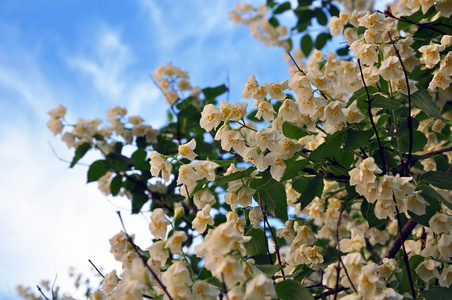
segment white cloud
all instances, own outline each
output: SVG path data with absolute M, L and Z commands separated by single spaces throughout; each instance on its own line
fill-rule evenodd
M 114 31 L 110 28 L 106 26 L 101 26 L 101 28 L 95 35 L 95 44 L 89 46 L 94 46 L 94 51 L 87 54 L 77 54 L 67 59 L 70 66 L 86 75 L 92 79 L 93 84 L 102 95 L 114 97 L 118 97 L 122 95 L 126 87 L 126 84 L 123 79 L 124 74 L 127 70 L 135 61 L 134 55 L 128 46 L 122 43 L 119 31 Z

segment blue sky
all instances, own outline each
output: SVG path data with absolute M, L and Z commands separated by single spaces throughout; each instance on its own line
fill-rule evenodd
M 249 74 L 255 74 L 260 83 L 288 79 L 285 62 L 281 60 L 282 50 L 266 47 L 251 37 L 246 27 L 235 25 L 227 19 L 227 12 L 236 6 L 237 1 L 160 1 L 154 0 L 132 1 L 32 1 L 22 2 L 3 0 L 0 5 L 0 163 L 2 174 L 0 182 L 0 244 L 0 299 L 15 299 L 14 288 L 18 283 L 33 287 L 43 279 L 53 279 L 58 273 L 58 282 L 64 290 L 71 290 L 66 275 L 70 266 L 75 266 L 77 270 L 89 274 L 91 270 L 88 259 L 105 268 L 105 273 L 118 266 L 109 252 L 108 239 L 121 229 L 115 211 L 120 207 L 124 208 L 123 216 L 130 232 L 136 232 L 139 243 L 147 247 L 151 238 L 147 230 L 147 220 L 142 216 L 129 217 L 127 200 L 105 198 L 97 189 L 96 184 L 85 185 L 87 167 L 81 166 L 71 169 L 51 152 L 50 143 L 60 158 L 70 160 L 73 154 L 60 140 L 49 132 L 45 125 L 48 119 L 46 112 L 60 103 L 68 108 L 67 120 L 75 122 L 78 117 L 85 118 L 104 117 L 107 109 L 119 105 L 127 107 L 130 114 L 139 114 L 150 124 L 157 127 L 165 122 L 167 108 L 164 99 L 149 77 L 156 67 L 169 62 L 189 72 L 192 84 L 203 87 L 224 84 L 229 76 L 231 90 L 230 101 L 239 101 L 241 92 Z M 85 163 L 96 158 L 87 156 Z

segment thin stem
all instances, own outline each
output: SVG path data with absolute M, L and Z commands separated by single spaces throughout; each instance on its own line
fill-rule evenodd
M 397 56 L 402 66 L 403 72 L 404 74 L 407 87 L 408 105 L 408 114 L 407 118 L 409 134 L 409 148 L 407 160 L 407 169 L 409 170 L 411 166 L 411 158 L 413 147 L 413 128 L 412 124 L 411 107 L 411 96 L 409 82 L 408 76 L 406 70 L 399 52 L 393 40 L 389 31 L 388 30 L 388 35 L 391 42 L 395 50 Z
M 383 174 L 386 174 L 387 170 L 386 171 L 386 166 L 384 154 L 383 149 L 379 135 L 374 121 L 373 120 L 373 116 L 371 110 L 372 106 L 371 105 L 372 100 L 369 93 L 364 77 L 362 69 L 359 58 L 358 60 L 358 65 L 360 70 L 362 81 L 366 91 L 368 100 L 368 111 L 369 119 L 376 136 L 379 147 L 379 151 L 381 162 L 381 164 L 383 168 Z
M 196 213 L 198 210 L 195 205 L 190 196 L 190 193 L 189 193 L 187 185 L 184 185 L 190 205 L 194 211 Z
M 266 234 L 266 224 L 267 224 L 264 220 L 264 239 L 267 252 L 267 253 L 269 257 L 270 264 L 273 264 L 273 262 L 269 248 L 268 242 Z M 262 201 L 260 192 L 259 194 L 258 192 L 259 204 L 259 205 L 261 209 L 264 219 L 265 220 L 266 215 L 264 210 Z
M 143 255 L 139 252 L 138 248 L 135 244 L 131 238 L 127 233 L 124 223 L 122 219 L 121 214 L 118 210 L 117 212 L 125 234 L 128 241 L 134 250 L 141 259 L 144 265 L 150 272 L 154 278 L 163 290 L 170 300 L 173 300 L 172 296 L 169 293 L 165 285 L 163 284 L 158 276 L 147 263 L 147 262 Z
M 333 294 L 336 295 L 339 293 L 339 292 L 348 290 L 350 288 L 343 287 L 345 286 L 341 286 L 332 290 L 329 290 L 320 294 L 315 295 L 314 298 L 315 300 L 324 298 Z
M 415 291 L 412 277 L 408 258 L 405 247 L 404 243 L 402 243 L 403 257 L 404 263 L 406 268 L 408 279 L 410 286 L 411 292 L 413 299 L 416 299 L 416 293 Z M 395 197 L 393 194 L 393 199 L 395 203 L 396 213 L 397 220 L 398 224 L 399 235 L 402 235 L 402 228 L 401 224 L 400 215 Z
M 448 25 L 441 23 L 421 23 L 411 20 L 404 16 L 403 16 L 399 18 L 393 15 L 391 10 L 389 6 L 388 9 L 383 12 L 379 11 L 376 12 L 382 13 L 386 16 L 384 17 L 389 17 L 403 22 L 415 25 L 419 27 L 426 28 L 444 35 L 450 34 L 451 33 L 444 32 L 441 30 L 434 28 L 436 26 L 440 26 L 442 25 L 446 27 L 450 27 Z
M 41 294 L 46 300 L 50 300 L 44 293 L 38 284 L 37 287 L 38 290 Z
M 94 268 L 102 278 L 106 278 L 105 277 L 100 271 L 94 264 L 90 259 L 88 260 L 89 262 Z
M 274 246 L 277 257 L 278 262 L 280 266 L 283 266 L 281 259 L 280 253 L 280 249 L 276 239 L 276 237 L 271 227 L 266 214 L 263 213 L 264 222 L 266 222 L 272 237 L 273 243 L 274 241 L 275 246 Z M 285 279 L 285 274 L 283 269 L 281 269 L 281 273 L 283 277 L 284 281 Z M 259 196 L 260 198 L 260 193 Z M 260 200 L 261 202 L 261 199 Z
M 406 239 L 411 233 L 418 223 L 412 219 L 410 219 L 405 225 L 401 231 L 401 232 L 393 242 L 386 253 L 383 257 L 384 258 L 394 258 L 395 256 Z
M 337 298 L 338 291 L 340 278 L 341 262 L 340 244 L 339 241 L 339 229 L 341 221 L 342 215 L 344 208 L 344 206 L 341 206 L 340 209 L 338 218 L 337 222 L 336 231 L 336 235 L 337 251 L 338 261 L 336 279 L 335 289 L 336 291 L 334 295 L 334 300 L 338 299 Z

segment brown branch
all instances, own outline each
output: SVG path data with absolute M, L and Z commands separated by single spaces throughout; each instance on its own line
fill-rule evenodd
M 388 6 L 386 10 L 384 12 L 378 11 L 376 11 L 385 15 L 385 17 L 389 17 L 402 22 L 418 26 L 419 27 L 426 28 L 446 36 L 447 35 L 451 33 L 444 32 L 441 30 L 434 28 L 436 26 L 440 26 L 442 25 L 446 27 L 450 27 L 448 25 L 441 23 L 421 23 L 411 20 L 404 16 L 403 16 L 399 18 L 393 15 L 391 10 L 389 6 Z
M 190 196 L 190 193 L 189 193 L 187 185 L 184 185 L 186 193 L 187 193 L 187 198 L 188 196 L 189 203 L 191 207 L 194 210 L 195 214 L 198 210 L 195 205 Z
M 169 293 L 166 287 L 162 282 L 158 276 L 152 269 L 148 264 L 146 260 L 143 255 L 139 252 L 138 248 L 131 238 L 127 233 L 121 215 L 120 211 L 117 211 L 119 218 L 123 228 L 124 232 L 129 243 L 140 258 L 142 261 L 144 265 L 150 272 L 154 278 L 163 290 L 170 300 L 173 300 L 172 296 Z
M 407 170 L 408 172 L 411 166 L 411 159 L 413 147 L 413 128 L 412 124 L 411 107 L 411 95 L 408 76 L 406 70 L 399 52 L 393 40 L 389 31 L 388 30 L 388 35 L 391 42 L 395 50 L 395 52 L 402 66 L 402 69 L 404 74 L 407 87 L 408 105 L 408 114 L 407 118 L 409 134 L 409 148 L 408 155 L 406 163 Z
M 339 292 L 348 290 L 350 288 L 343 287 L 345 286 L 341 286 L 337 288 L 332 290 L 329 290 L 320 294 L 315 295 L 314 298 L 315 300 L 324 298 L 325 297 L 335 294 L 336 296 Z
M 409 262 L 404 243 L 402 243 L 403 257 L 403 259 L 405 266 L 410 286 L 411 292 L 413 299 L 416 299 L 416 294 L 411 273 Z M 399 235 L 402 235 L 402 229 L 400 215 L 395 197 L 393 193 L 393 199 L 395 203 L 396 213 L 397 220 L 398 224 Z
M 383 172 L 382 175 L 386 174 L 387 170 L 386 171 L 386 166 L 383 148 L 375 123 L 373 120 L 373 116 L 371 111 L 372 105 L 371 107 L 372 100 L 369 93 L 364 77 L 362 69 L 360 62 L 360 59 L 357 60 L 361 75 L 362 81 L 367 95 L 368 101 L 367 99 L 368 107 L 368 111 L 369 119 L 376 136 L 379 147 L 379 151 L 381 162 L 383 168 Z
M 411 233 L 418 223 L 412 219 L 410 219 L 405 225 L 402 229 L 401 232 L 393 242 L 386 253 L 383 257 L 384 258 L 394 258 L 402 245 L 407 238 Z
M 102 278 L 106 278 L 105 277 L 94 264 L 90 259 L 88 260 L 89 262 L 94 268 Z
M 268 242 L 266 234 L 266 223 L 264 220 L 264 239 L 267 252 L 267 253 L 269 257 L 270 264 L 274 265 L 273 264 L 273 262 L 269 248 Z M 259 203 L 261 210 L 265 221 L 266 215 L 263 207 L 262 198 L 261 200 L 261 195 L 262 194 L 258 193 Z
M 37 287 L 38 290 L 41 294 L 46 300 L 50 300 L 44 293 L 38 284 Z

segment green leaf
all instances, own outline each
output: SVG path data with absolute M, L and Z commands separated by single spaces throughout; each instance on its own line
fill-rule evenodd
M 409 258 L 409 264 L 413 281 L 415 283 L 418 278 L 418 276 L 415 270 L 418 266 L 424 259 L 425 258 L 419 255 L 415 255 Z M 410 286 L 406 268 L 403 268 L 402 277 L 402 281 L 401 279 L 400 283 L 397 288 L 397 291 L 401 294 L 408 292 L 410 292 Z
M 359 131 L 349 128 L 347 131 L 344 147 L 344 150 L 348 150 L 347 151 L 356 149 L 365 145 L 369 142 L 370 139 L 374 134 L 373 130 L 371 129 L 363 131 Z
M 228 89 L 225 84 L 215 87 L 209 87 L 202 89 L 202 91 L 206 99 L 211 99 L 216 98 L 216 97 L 221 95 L 227 91 L 228 91 Z
M 282 131 L 283 135 L 289 138 L 297 140 L 305 136 L 309 135 L 309 132 L 287 121 L 283 123 L 282 127 Z
M 91 144 L 87 142 L 78 146 L 75 152 L 75 155 L 70 165 L 70 169 L 71 168 L 89 151 L 91 147 Z
M 422 291 L 421 294 L 426 300 L 448 300 L 452 299 L 452 290 L 451 288 L 441 287 L 432 287 L 427 290 Z
M 337 55 L 342 56 L 347 56 L 349 53 L 349 46 L 346 46 L 342 48 L 336 50 Z
M 267 264 L 263 265 L 255 265 L 256 267 L 257 268 L 264 273 L 267 277 L 271 277 L 272 276 L 276 273 L 284 268 L 284 266 L 278 265 Z
M 289 2 L 285 2 L 283 3 L 276 8 L 273 12 L 274 15 L 279 14 L 291 9 L 291 3 Z
M 148 196 L 144 194 L 133 194 L 132 201 L 132 214 L 136 214 L 139 213 L 144 204 L 149 200 Z
M 403 105 L 395 101 L 393 101 L 379 94 L 373 96 L 373 99 L 371 103 L 373 107 L 386 108 L 384 109 L 395 110 L 399 109 L 404 106 Z
M 226 176 L 218 176 L 215 182 L 217 186 L 218 185 L 222 185 L 227 183 L 231 181 L 247 177 L 249 177 L 251 173 L 255 171 L 256 169 L 255 167 L 251 167 L 243 171 L 238 171 Z
M 413 132 L 413 147 L 412 152 L 423 151 L 424 147 L 427 143 L 428 141 L 426 137 L 422 132 L 415 130 Z M 408 153 L 409 149 L 409 133 L 407 132 L 401 136 L 400 139 L 400 144 L 402 152 Z M 392 139 L 391 142 L 392 146 L 396 149 L 398 148 L 397 141 L 397 139 Z
M 278 298 L 282 300 L 304 300 L 315 299 L 312 295 L 306 288 L 301 285 L 301 283 L 294 280 L 285 280 L 278 283 L 277 283 L 275 287 Z
M 146 156 L 147 156 L 147 152 L 146 151 L 142 149 L 138 149 L 131 155 L 131 159 L 135 160 L 134 165 L 136 166 L 145 162 Z
M 301 208 L 299 209 L 303 209 L 308 205 L 309 205 L 314 198 L 316 196 L 320 196 L 323 190 L 324 185 L 323 181 L 323 177 L 320 173 L 314 177 L 307 183 L 306 187 L 299 198 L 296 202 L 301 204 Z
M 267 252 L 264 246 L 266 242 L 265 241 L 266 237 L 264 237 L 264 230 L 260 229 L 251 228 L 245 235 L 245 236 L 249 236 L 251 237 L 250 241 L 246 242 L 244 245 L 248 256 L 253 256 L 261 254 L 266 256 Z
M 279 219 L 284 222 L 288 219 L 287 210 L 287 205 L 285 188 L 284 184 L 281 183 L 271 178 L 268 182 L 258 188 L 257 187 L 257 191 L 253 196 L 255 201 L 259 203 L 259 199 L 258 194 L 260 193 L 263 205 L 267 207 L 267 212 L 274 217 Z
M 320 50 L 324 47 L 327 42 L 331 37 L 331 35 L 327 33 L 320 33 L 316 38 L 315 44 L 315 48 L 319 50 Z
M 324 143 L 322 144 L 312 152 L 311 153 L 309 157 L 312 161 L 316 161 L 317 162 L 327 158 L 328 157 L 332 155 L 337 151 L 338 151 L 343 143 L 344 139 L 344 132 L 341 131 L 327 137 Z
M 112 195 L 112 196 L 116 196 L 119 192 L 122 186 L 122 176 L 118 174 L 112 180 L 110 184 L 110 191 Z
M 302 51 L 307 58 L 311 52 L 313 47 L 313 43 L 312 39 L 309 34 L 307 34 L 303 36 L 301 40 L 301 47 Z
M 293 158 L 286 160 L 285 161 L 286 165 L 286 169 L 281 179 L 281 182 L 291 179 L 295 176 L 305 167 L 309 164 L 309 161 L 305 159 L 301 160 L 296 160 L 296 156 L 293 160 Z
M 334 5 L 332 4 L 331 3 L 329 7 L 329 11 L 331 15 L 332 16 L 336 16 L 338 17 L 340 12 L 338 8 Z
M 327 25 L 328 21 L 328 19 L 322 8 L 316 8 L 314 11 L 316 17 L 319 24 L 323 26 Z
M 426 181 L 430 183 L 430 184 L 439 188 L 444 189 L 452 190 L 452 173 L 447 172 L 435 171 L 430 171 L 425 173 L 420 177 L 421 182 L 422 181 Z
M 97 160 L 90 165 L 87 176 L 87 183 L 91 182 L 96 181 L 104 175 L 109 171 L 110 167 L 109 163 L 105 160 Z
M 411 95 L 412 105 L 420 109 L 424 112 L 430 117 L 436 118 L 439 119 L 443 119 L 440 113 L 437 105 L 433 102 L 432 98 L 429 93 L 426 89 L 420 86 L 419 86 L 417 91 Z
M 298 264 L 292 273 L 294 280 L 300 282 L 306 278 L 309 275 L 315 272 L 316 271 L 310 268 L 305 264 L 300 264 L 299 266 Z

